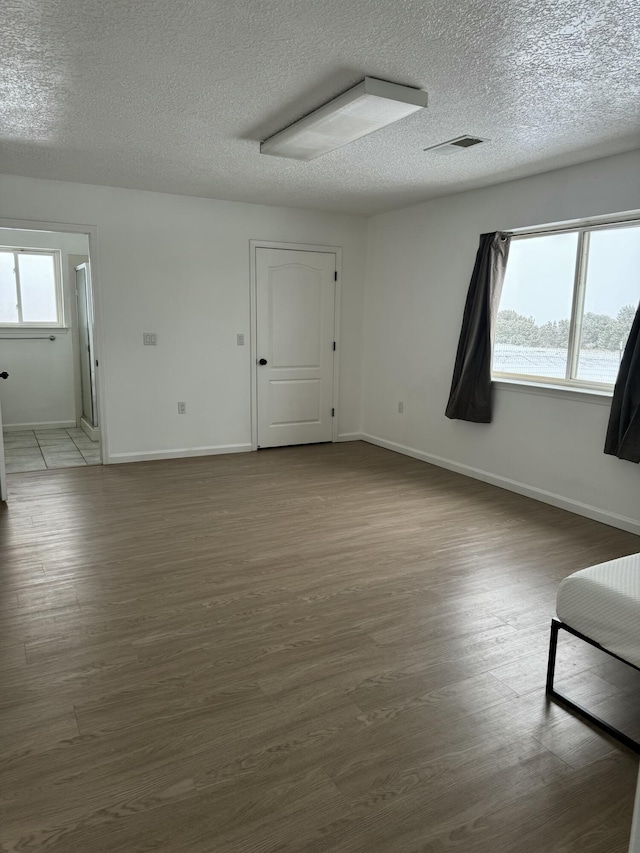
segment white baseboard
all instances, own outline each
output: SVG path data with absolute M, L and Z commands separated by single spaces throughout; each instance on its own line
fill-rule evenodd
M 79 418 L 79 426 L 83 431 L 92 441 L 97 442 L 100 440 L 100 432 L 99 427 L 93 427 L 86 421 L 84 417 Z
M 362 440 L 362 433 L 358 432 L 352 433 L 345 433 L 339 434 L 337 438 L 337 442 L 342 442 Z
M 108 464 L 113 464 L 181 458 L 245 452 L 251 451 L 251 443 L 223 445 L 189 448 L 170 449 L 163 451 L 139 452 L 115 454 L 109 454 Z
M 441 457 L 371 435 L 364 433 L 360 436 L 363 441 L 376 445 L 496 486 L 617 528 L 640 535 L 640 521 L 620 515 L 517 481 Z
M 69 421 L 41 422 L 33 423 L 11 424 L 3 424 L 3 430 L 8 432 L 15 431 L 36 430 L 59 429 L 67 429 L 76 427 L 76 420 L 71 420 Z

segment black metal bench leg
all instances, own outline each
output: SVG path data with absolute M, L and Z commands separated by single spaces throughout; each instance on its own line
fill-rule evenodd
M 582 706 L 555 689 L 554 682 L 559 629 L 562 629 L 636 670 L 640 670 L 640 668 L 630 663 L 604 648 L 594 641 L 557 619 L 552 618 L 546 684 L 546 692 L 548 696 L 579 715 L 587 721 L 591 723 L 635 752 L 640 754 L 640 743 L 631 738 Z
M 551 628 L 549 649 L 547 673 L 546 686 L 546 691 L 547 695 L 553 694 L 553 690 L 555 671 L 557 649 L 558 635 L 560 624 L 558 620 L 553 617 L 551 624 Z

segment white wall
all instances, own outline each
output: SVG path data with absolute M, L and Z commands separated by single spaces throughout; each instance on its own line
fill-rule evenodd
M 343 246 L 341 366 L 339 433 L 357 432 L 360 427 L 360 378 L 362 299 L 367 221 L 356 217 L 32 179 L 4 175 L 0 179 L 0 217 L 97 225 L 98 252 L 92 259 L 99 272 L 105 347 L 99 370 L 105 393 L 107 435 L 103 435 L 109 459 L 143 458 L 205 448 L 247 448 L 250 442 L 250 347 L 236 347 L 236 333 L 243 332 L 249 340 L 249 239 Z M 158 347 L 142 347 L 142 332 L 158 332 Z M 177 400 L 187 401 L 187 415 L 177 415 Z
M 0 246 L 54 249 L 62 252 L 62 277 L 65 329 L 44 330 L 40 331 L 0 330 L 0 369 L 9 372 L 10 378 L 1 385 L 3 425 L 7 427 L 75 425 L 77 416 L 77 392 L 78 372 L 76 362 L 75 295 L 75 281 L 70 278 L 69 255 L 88 253 L 88 241 L 85 235 L 45 233 L 0 229 Z M 53 343 L 47 340 L 13 340 L 11 338 L 35 335 L 55 334 L 56 339 Z
M 631 210 L 640 208 L 640 151 L 623 155 L 437 200 L 369 219 L 363 363 L 363 432 L 370 437 L 448 466 L 640 532 L 640 470 L 636 465 L 602 454 L 609 407 L 574 396 L 570 399 L 496 389 L 493 424 L 482 425 L 450 420 L 444 417 L 466 295 L 480 233 Z M 404 414 L 397 414 L 397 403 L 404 401 Z

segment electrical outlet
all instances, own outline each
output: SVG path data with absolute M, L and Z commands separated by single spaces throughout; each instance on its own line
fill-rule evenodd
M 187 402 L 182 401 L 178 402 L 178 414 L 186 414 L 186 403 Z
M 238 333 L 237 336 L 237 346 L 244 346 L 245 344 L 245 337 L 243 333 Z
M 157 333 L 152 333 L 148 332 L 143 334 L 143 345 L 148 346 L 157 346 Z
M 401 400 L 398 404 L 398 413 L 402 413 L 401 414 L 404 412 L 404 404 Z

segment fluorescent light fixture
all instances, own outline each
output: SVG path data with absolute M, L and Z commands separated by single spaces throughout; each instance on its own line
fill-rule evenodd
M 260 153 L 302 160 L 310 160 L 358 139 L 399 120 L 427 106 L 428 94 L 422 90 L 365 76 L 363 81 L 326 104 L 261 143 Z

